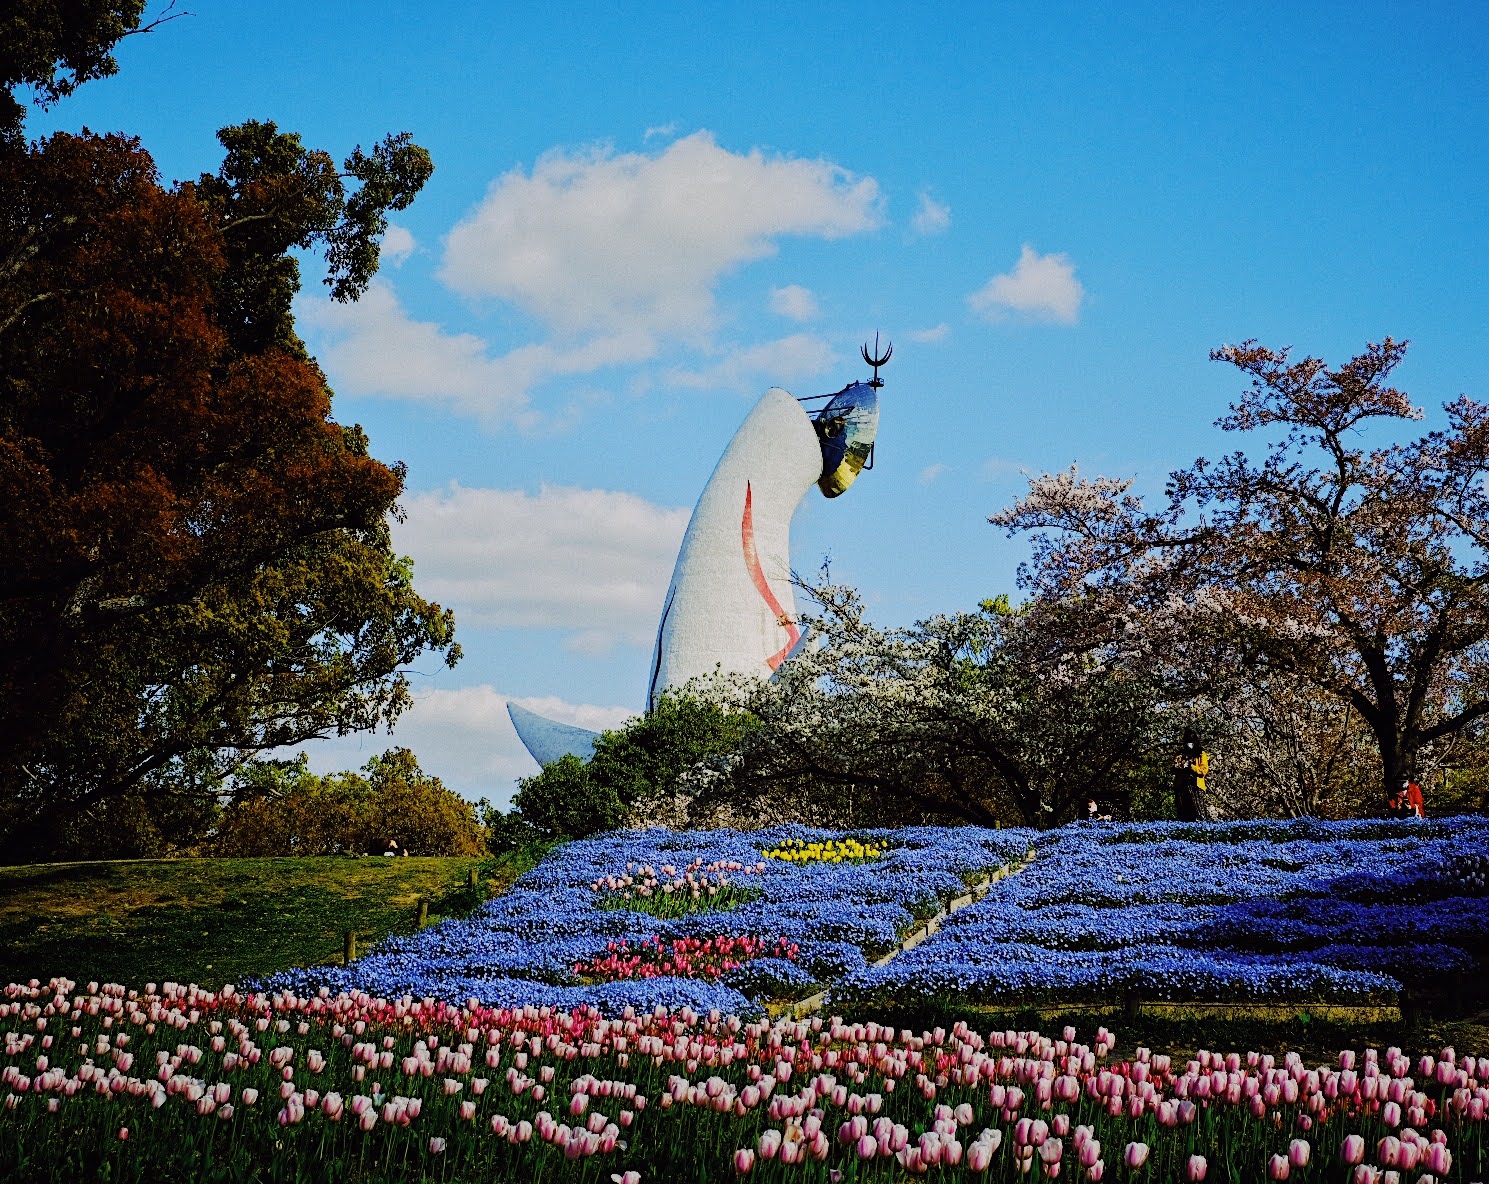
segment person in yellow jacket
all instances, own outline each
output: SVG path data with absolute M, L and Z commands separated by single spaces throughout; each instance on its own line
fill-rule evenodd
M 1174 794 L 1176 815 L 1180 822 L 1193 822 L 1198 820 L 1200 799 L 1206 788 L 1206 777 L 1209 771 L 1209 754 L 1204 751 L 1192 729 L 1186 729 L 1179 750 L 1174 759 Z

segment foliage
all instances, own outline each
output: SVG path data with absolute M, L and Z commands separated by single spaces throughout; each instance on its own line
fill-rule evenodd
M 1489 406 L 1463 396 L 1445 406 L 1446 428 L 1366 451 L 1356 439 L 1373 420 L 1401 425 L 1423 415 L 1388 379 L 1407 347 L 1388 338 L 1338 368 L 1247 342 L 1212 354 L 1240 368 L 1252 385 L 1216 424 L 1225 431 L 1268 431 L 1272 437 L 1257 460 L 1241 451 L 1170 474 L 1164 506 L 1148 511 L 1123 480 L 1081 480 L 1075 471 L 1033 479 L 1028 495 L 991 521 L 1035 537 L 1034 561 L 1024 574 L 1037 614 L 1054 614 L 1085 644 L 1118 644 L 1154 665 L 1183 670 L 1217 700 L 1229 698 L 1240 681 L 1262 694 L 1301 685 L 1353 712 L 1373 736 L 1382 784 L 1430 768 L 1444 744 L 1479 727 L 1489 710 L 1489 483 Z
M 25 109 L 12 93 L 20 85 L 33 88 L 37 102 L 47 106 L 70 93 L 83 82 L 116 74 L 117 64 L 110 51 L 127 35 L 157 27 L 168 15 L 140 29 L 145 0 L 13 0 L 0 15 L 0 151 L 20 147 Z
M 830 584 L 808 589 L 821 614 L 805 619 L 821 644 L 805 648 L 768 683 L 749 680 L 701 685 L 696 691 L 736 703 L 758 722 L 745 735 L 738 758 L 719 775 L 695 783 L 694 817 L 795 819 L 830 825 L 881 825 L 902 819 L 1049 826 L 1078 815 L 1089 797 L 1119 797 L 1154 777 L 1164 731 L 1157 686 L 1099 651 L 1071 652 L 1039 628 L 1041 620 L 1012 609 L 1004 600 L 986 602 L 979 612 L 934 617 L 902 629 L 882 629 L 869 622 L 853 589 Z
M 675 688 L 662 692 L 648 712 L 627 722 L 623 727 L 603 733 L 597 741 L 589 772 L 597 784 L 611 790 L 625 808 L 644 818 L 670 807 L 679 789 L 696 770 L 729 760 L 756 725 L 750 715 Z
M 625 809 L 612 786 L 602 783 L 593 775 L 587 762 L 571 753 L 544 767 L 539 775 L 521 780 L 513 801 L 514 812 L 522 822 L 546 836 L 584 837 L 618 826 L 625 816 Z
M 478 855 L 485 847 L 476 807 L 420 769 L 412 751 L 396 747 L 372 759 L 364 767 L 365 776 L 348 772 L 318 776 L 309 772 L 304 754 L 293 761 L 254 762 L 239 772 L 231 801 L 218 822 L 213 847 L 220 854 L 241 857 L 279 855 L 381 854 L 391 840 L 400 851 L 421 855 Z
M 419 898 L 430 898 L 433 915 L 449 915 L 437 901 L 466 883 L 473 858 L 356 859 L 339 857 L 235 859 L 220 857 L 0 867 L 0 979 L 20 981 L 62 973 L 81 980 L 236 982 L 341 958 L 344 930 L 355 930 L 363 947 L 394 933 L 412 933 Z M 484 876 L 501 886 L 506 868 L 492 867 Z
M 728 706 L 676 689 L 662 694 L 649 712 L 599 736 L 589 762 L 570 754 L 548 765 L 537 775 L 522 780 L 510 815 L 491 821 L 494 848 L 520 844 L 532 835 L 584 837 L 629 821 L 677 821 L 677 798 L 697 771 L 728 760 L 754 725 L 749 716 Z
M 139 143 L 120 135 L 60 134 L 0 158 L 0 461 L 0 535 L 10 575 L 0 595 L 0 857 L 23 860 L 76 849 L 99 853 L 113 820 L 127 814 L 159 828 L 181 798 L 198 810 L 245 756 L 305 739 L 374 727 L 395 719 L 411 700 L 400 668 L 428 649 L 456 661 L 452 615 L 414 592 L 410 563 L 393 555 L 386 520 L 403 485 L 403 469 L 370 458 L 364 433 L 330 419 L 330 390 L 294 334 L 289 305 L 298 285 L 297 249 L 325 252 L 333 298 L 355 297 L 375 266 L 382 211 L 405 206 L 430 172 L 427 155 L 399 135 L 368 153 L 354 152 L 340 174 L 329 157 L 267 123 L 224 129 L 225 161 L 219 173 L 166 189 Z
M 1292 677 L 1259 675 L 1237 679 L 1225 697 L 1203 696 L 1188 705 L 1213 754 L 1206 796 L 1211 818 L 1277 817 L 1357 817 L 1378 814 L 1379 754 L 1368 727 L 1352 706 Z M 1464 813 L 1439 799 L 1430 803 L 1441 813 Z

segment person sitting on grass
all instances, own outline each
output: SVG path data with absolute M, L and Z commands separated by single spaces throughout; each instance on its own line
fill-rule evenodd
M 1397 790 L 1390 800 L 1389 810 L 1391 817 L 1404 818 L 1425 818 L 1424 797 L 1420 786 L 1408 776 L 1402 776 L 1398 783 Z

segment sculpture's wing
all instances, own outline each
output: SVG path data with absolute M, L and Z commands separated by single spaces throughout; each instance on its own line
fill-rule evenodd
M 591 758 L 600 733 L 551 720 L 509 701 L 508 712 L 519 738 L 536 761 L 543 766 L 556 762 L 565 755 L 575 755 L 586 761 Z

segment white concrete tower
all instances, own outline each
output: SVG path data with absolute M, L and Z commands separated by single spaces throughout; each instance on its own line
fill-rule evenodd
M 798 505 L 823 474 L 823 452 L 811 419 L 791 393 L 771 387 L 747 416 L 721 457 L 698 502 L 684 536 L 660 620 L 648 691 L 649 707 L 663 690 L 716 671 L 769 677 L 801 639 L 790 576 L 790 525 Z

